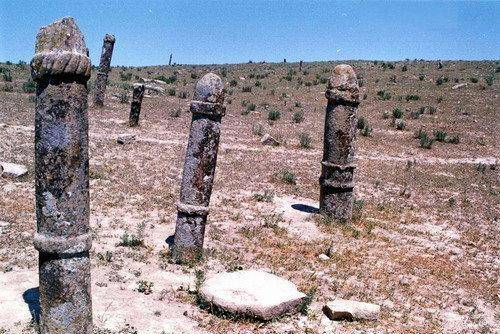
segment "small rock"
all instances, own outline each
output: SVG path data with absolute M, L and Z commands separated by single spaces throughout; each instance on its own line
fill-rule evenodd
M 465 87 L 469 84 L 465 83 L 461 83 L 461 84 L 454 85 L 452 88 L 452 90 L 454 90 L 458 89 L 462 87 Z
M 261 139 L 261 143 L 264 145 L 275 146 L 279 146 L 280 144 L 280 142 L 278 141 L 270 135 L 269 134 L 265 134 Z
M 27 172 L 27 168 L 23 165 L 11 163 L 9 163 L 3 162 L 5 163 L 0 163 L 0 174 L 2 177 L 9 178 L 16 178 L 24 176 Z
M 321 254 L 317 257 L 321 260 L 324 261 L 326 261 L 330 259 L 326 254 Z
M 136 135 L 132 134 L 119 134 L 117 138 L 117 143 L 120 144 L 127 144 L 132 142 L 135 141 L 136 137 Z
M 200 289 L 199 295 L 206 302 L 211 303 L 220 308 L 230 313 L 257 318 L 264 320 L 270 320 L 286 314 L 292 314 L 297 312 L 306 295 L 298 290 L 294 284 L 284 279 L 272 274 L 263 271 L 251 270 L 242 270 L 233 272 L 216 274 L 215 276 L 206 280 Z
M 349 300 L 340 299 L 336 299 L 335 301 L 329 302 L 323 307 L 323 311 L 330 319 L 335 320 L 340 320 L 344 319 L 351 320 L 357 319 L 364 320 L 377 320 L 379 316 L 380 310 L 380 306 L 375 304 L 361 302 Z
M 403 276 L 402 278 L 401 276 L 399 283 L 401 284 L 399 285 L 408 286 L 410 285 L 410 280 L 409 278 Z

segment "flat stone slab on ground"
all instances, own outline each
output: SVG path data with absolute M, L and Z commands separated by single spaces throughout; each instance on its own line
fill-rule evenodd
M 365 320 L 377 320 L 379 316 L 380 310 L 380 306 L 375 304 L 361 302 L 357 301 L 341 299 L 336 299 L 336 300 L 329 302 L 323 307 L 323 311 L 327 317 L 333 320 L 343 320 L 341 319 L 352 320 L 358 319 Z
M 13 163 L 9 163 L 4 162 L 0 163 L 0 174 L 2 177 L 9 178 L 17 178 L 23 176 L 27 173 L 27 168 L 23 165 Z
M 272 274 L 263 271 L 251 270 L 245 270 L 226 273 L 220 273 L 206 280 L 200 289 L 199 295 L 203 300 L 216 306 L 227 312 L 238 315 L 258 318 L 264 320 L 269 320 L 283 315 L 296 313 L 299 309 L 306 295 L 298 290 L 294 284 L 284 279 Z

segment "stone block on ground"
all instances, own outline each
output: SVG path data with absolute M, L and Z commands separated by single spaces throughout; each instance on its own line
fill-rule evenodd
M 117 143 L 120 144 L 127 144 L 132 142 L 135 141 L 136 137 L 136 135 L 132 134 L 119 134 L 117 138 Z
M 261 143 L 264 145 L 275 146 L 279 146 L 280 144 L 281 143 L 270 135 L 269 134 L 265 134 L 261 139 Z
M 296 313 L 300 308 L 307 295 L 297 290 L 296 286 L 292 283 L 275 275 L 263 271 L 251 270 L 238 271 L 218 274 L 206 280 L 200 289 L 199 294 L 204 301 L 234 315 L 250 317 L 256 318 L 267 321 L 284 315 Z
M 336 299 L 336 300 L 329 302 L 323 307 L 323 311 L 327 317 L 333 320 L 377 320 L 379 316 L 380 312 L 380 306 L 375 304 L 368 303 L 350 300 L 340 299 Z
M 9 163 L 4 162 L 0 163 L 0 174 L 2 177 L 9 178 L 16 178 L 24 176 L 27 172 L 27 168 L 23 165 L 13 163 Z

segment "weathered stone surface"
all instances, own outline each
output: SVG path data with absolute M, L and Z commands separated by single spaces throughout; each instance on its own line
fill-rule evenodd
M 46 76 L 69 75 L 81 76 L 85 79 L 89 79 L 91 72 L 91 64 L 83 36 L 72 18 L 67 17 L 57 21 L 50 25 L 41 28 L 36 39 L 35 54 L 31 62 L 31 72 L 34 80 L 39 80 Z
M 18 178 L 24 176 L 27 172 L 27 168 L 23 165 L 12 163 L 2 162 L 4 163 L 0 163 L 0 173 L 1 177 L 8 178 Z
M 323 311 L 327 317 L 333 320 L 377 320 L 379 316 L 380 312 L 380 306 L 375 304 L 367 303 L 356 301 L 341 299 L 336 299 L 336 300 L 329 302 L 323 307 Z
M 120 144 L 127 144 L 131 143 L 136 140 L 136 135 L 132 134 L 119 134 L 117 138 L 117 143 Z
M 280 142 L 278 141 L 273 137 L 269 134 L 265 134 L 261 139 L 261 144 L 265 145 L 274 146 L 279 146 L 280 144 Z
M 31 63 L 33 79 L 37 82 L 37 93 L 35 119 L 35 187 L 37 230 L 34 237 L 34 244 L 39 253 L 39 283 L 41 315 L 40 320 L 40 330 L 42 334 L 83 333 L 92 333 L 92 316 L 89 250 L 91 246 L 91 237 L 89 231 L 89 165 L 88 150 L 87 81 L 90 75 L 90 61 L 83 36 L 72 18 L 64 18 L 42 28 L 37 36 L 36 53 Z
M 180 197 L 172 254 L 172 258 L 178 263 L 191 263 L 202 258 L 206 219 L 209 211 L 208 207 L 211 195 L 216 165 L 220 134 L 220 123 L 225 111 L 223 104 L 224 97 L 222 80 L 214 73 L 208 73 L 198 81 L 195 87 L 194 99 L 191 103 L 189 110 L 193 113 L 181 184 Z
M 95 106 L 103 106 L 108 77 L 108 74 L 111 68 L 110 67 L 111 59 L 115 42 L 115 39 L 114 35 L 106 34 L 103 40 L 103 44 L 101 56 L 99 69 L 96 78 L 95 88 L 94 103 Z
M 194 97 L 193 99 L 197 101 L 216 103 L 222 104 L 224 99 L 223 89 L 223 85 L 222 81 L 219 76 L 213 73 L 208 73 L 199 80 L 195 86 Z
M 206 280 L 200 289 L 199 294 L 204 301 L 213 305 L 227 312 L 239 315 L 258 318 L 264 320 L 270 320 L 283 315 L 296 313 L 301 305 L 306 295 L 298 290 L 294 284 L 277 276 L 263 271 L 248 270 L 225 273 L 220 273 Z
M 142 102 L 144 95 L 145 89 L 145 85 L 143 84 L 134 84 L 133 96 L 132 97 L 131 108 L 129 118 L 129 126 L 131 127 L 135 127 L 139 125 L 139 119 L 141 108 Z
M 352 215 L 353 193 L 354 184 L 353 179 L 355 166 L 354 157 L 357 116 L 357 107 L 359 103 L 359 89 L 356 76 L 351 66 L 347 65 L 337 65 L 334 70 L 325 95 L 328 101 L 325 118 L 324 145 L 322 164 L 322 171 L 320 179 L 320 212 L 340 221 L 349 221 Z

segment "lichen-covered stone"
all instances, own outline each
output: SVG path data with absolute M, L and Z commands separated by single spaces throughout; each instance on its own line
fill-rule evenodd
M 322 171 L 320 179 L 320 212 L 340 221 L 350 221 L 352 213 L 354 180 L 354 172 L 355 168 L 354 161 L 357 118 L 357 107 L 359 103 L 359 89 L 355 73 L 350 65 L 337 65 L 334 70 L 325 95 L 328 101 L 325 118 L 324 145 L 322 164 Z
M 139 120 L 141 108 L 145 90 L 145 85 L 143 84 L 134 84 L 133 93 L 129 118 L 129 126 L 131 127 L 135 127 L 139 125 Z
M 89 250 L 91 246 L 91 239 L 89 231 L 89 176 L 87 98 L 88 92 L 86 83 L 90 75 L 90 60 L 83 36 L 72 18 L 64 18 L 42 28 L 37 36 L 36 53 L 31 63 L 33 79 L 38 81 L 35 118 L 35 187 L 37 230 L 34 239 L 35 248 L 39 251 L 39 283 L 41 315 L 40 320 L 40 333 L 60 334 L 65 333 L 92 333 L 92 316 Z
M 215 171 L 220 134 L 220 124 L 226 108 L 222 105 L 224 96 L 222 81 L 217 75 L 210 73 L 199 80 L 195 87 L 194 101 L 191 102 L 190 110 L 193 113 L 181 184 L 180 196 L 172 256 L 177 263 L 188 263 L 199 260 L 202 256 L 205 227 Z
M 359 103 L 360 98 L 359 95 L 359 87 L 356 75 L 354 71 L 350 65 L 342 64 L 336 66 L 330 79 L 325 94 L 326 98 L 330 100 L 336 100 L 354 103 Z
M 88 51 L 82 34 L 72 18 L 67 17 L 41 28 L 37 36 L 35 48 L 35 54 L 31 62 L 31 70 L 33 79 L 38 81 L 47 76 L 62 75 L 73 75 L 80 76 L 89 79 L 91 71 L 91 63 L 88 55 Z
M 222 81 L 220 77 L 213 73 L 208 73 L 201 78 L 196 84 L 194 94 L 194 100 L 198 101 L 216 103 L 222 104 L 224 99 L 223 86 Z
M 103 106 L 108 77 L 108 74 L 110 70 L 110 66 L 115 40 L 114 35 L 106 34 L 103 40 L 103 44 L 99 68 L 96 79 L 96 92 L 94 96 L 94 106 Z

